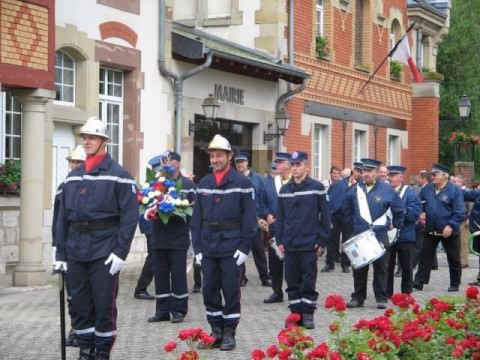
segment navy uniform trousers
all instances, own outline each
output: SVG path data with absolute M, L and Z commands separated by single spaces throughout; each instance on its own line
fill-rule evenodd
M 284 261 L 278 258 L 275 251 L 269 245 L 268 256 L 268 262 L 271 280 L 271 285 L 273 292 L 279 294 L 277 295 L 283 296 L 283 290 L 282 290 L 284 274 Z
M 461 281 L 461 274 L 462 272 L 460 260 L 458 235 L 452 235 L 447 238 L 426 233 L 425 235 L 423 247 L 419 257 L 418 269 L 415 278 L 415 283 L 428 284 L 430 279 L 430 275 L 438 243 L 441 242 L 446 252 L 449 267 L 450 281 L 450 286 L 459 286 Z
M 286 290 L 288 295 L 290 312 L 295 313 L 308 313 L 313 314 L 316 308 L 316 302 L 318 297 L 318 293 L 315 289 L 317 274 L 317 256 L 315 251 L 294 251 L 285 253 L 285 273 L 286 281 L 288 286 Z
M 136 294 L 140 292 L 146 292 L 148 287 L 152 281 L 154 276 L 152 259 L 151 250 L 151 235 L 145 234 L 147 241 L 147 255 L 144 262 L 139 279 L 138 279 L 136 287 L 134 293 Z
M 70 285 L 71 297 L 72 304 L 76 312 L 76 317 L 72 318 L 74 329 L 82 329 L 75 331 L 77 336 L 79 346 L 83 348 L 92 348 L 94 345 L 97 351 L 110 352 L 116 337 L 116 330 L 117 310 L 115 301 L 118 293 L 119 275 L 118 273 L 112 276 L 109 272 L 111 266 L 103 264 L 107 258 L 101 258 L 88 262 L 80 262 L 69 260 L 68 265 L 67 277 Z
M 212 327 L 236 328 L 240 319 L 240 267 L 236 265 L 236 260 L 233 256 L 221 257 L 214 257 L 204 256 L 201 265 L 203 280 L 202 292 L 203 291 L 204 304 L 206 308 L 207 320 Z M 222 303 L 222 288 L 225 301 L 225 307 Z
M 347 255 L 342 251 L 340 249 L 340 245 L 347 241 L 349 239 L 351 232 L 351 226 L 346 218 L 340 210 L 332 214 L 332 227 L 330 235 L 330 240 L 327 245 L 326 265 L 330 267 L 334 267 L 336 261 L 339 261 L 342 267 L 346 267 L 350 266 L 350 262 Z
M 408 294 L 412 293 L 413 279 L 413 268 L 416 246 L 415 242 L 396 242 L 390 248 L 390 258 L 388 268 L 387 293 L 389 298 L 394 294 L 394 282 L 395 264 L 397 255 L 398 253 L 398 264 L 401 270 L 401 292 Z
M 152 249 L 154 274 L 156 305 L 156 316 L 166 316 L 170 313 L 180 313 L 184 315 L 188 312 L 188 293 L 186 267 L 187 250 L 169 249 Z

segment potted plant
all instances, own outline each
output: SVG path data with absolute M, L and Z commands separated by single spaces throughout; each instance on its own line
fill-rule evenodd
M 21 169 L 20 162 L 15 160 L 11 160 L 6 162 L 2 165 L 0 165 L 0 192 L 4 194 L 14 194 L 18 195 L 20 190 Z
M 315 50 L 317 58 L 322 59 L 328 59 L 328 57 L 330 50 L 328 47 L 328 39 L 320 35 L 317 35 L 315 41 Z
M 400 80 L 401 73 L 403 69 L 403 65 L 399 62 L 395 60 L 391 60 L 390 63 L 390 77 L 391 79 Z

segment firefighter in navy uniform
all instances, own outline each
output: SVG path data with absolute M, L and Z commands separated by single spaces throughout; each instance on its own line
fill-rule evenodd
M 196 259 L 201 261 L 203 282 L 202 287 L 207 319 L 212 329 L 212 336 L 216 338 L 213 347 L 218 347 L 222 350 L 231 350 L 235 348 L 235 331 L 240 319 L 240 265 L 244 263 L 247 258 L 252 243 L 257 235 L 258 227 L 253 196 L 254 188 L 249 178 L 237 172 L 231 168 L 232 152 L 230 144 L 226 138 L 216 134 L 207 147 L 213 172 L 205 176 L 199 183 L 191 224 L 192 242 Z M 222 293 L 224 299 L 222 304 Z
M 58 187 L 54 203 L 52 225 L 52 263 L 54 266 L 56 259 L 55 229 L 55 225 L 58 217 L 58 213 L 60 202 L 60 197 L 62 193 L 63 181 Z M 72 150 L 66 158 L 70 171 L 79 167 L 85 162 L 86 156 L 85 152 L 82 145 L 78 145 Z M 72 326 L 68 336 L 65 340 L 65 346 L 78 346 L 76 335 L 73 326 L 73 321 L 75 314 L 72 308 L 70 292 L 69 285 L 67 281 L 66 283 L 68 310 L 71 320 L 71 324 Z
M 186 269 L 187 251 L 190 245 L 189 227 L 190 217 L 185 220 L 177 216 L 171 216 L 166 225 L 156 216 L 157 208 L 153 207 L 145 212 L 145 218 L 153 221 L 151 249 L 152 249 L 156 299 L 156 310 L 155 315 L 149 318 L 149 322 L 167 321 L 171 320 L 172 323 L 179 323 L 183 321 L 188 309 L 188 294 Z M 196 183 L 180 174 L 180 165 L 181 157 L 178 153 L 171 151 L 164 154 L 164 164 L 175 168 L 172 178 L 176 183 L 176 188 L 180 190 L 181 199 L 188 199 L 189 203 L 194 203 Z
M 463 189 L 462 191 L 464 198 L 464 202 L 473 202 L 473 206 L 469 216 L 469 230 L 471 234 L 480 232 L 480 191 L 476 190 L 468 189 Z M 480 239 L 478 235 L 477 235 L 472 238 L 468 240 L 472 243 L 468 245 L 474 253 L 480 253 Z M 479 271 L 476 280 L 469 283 L 469 285 L 480 286 L 480 266 Z M 480 264 L 480 256 L 479 258 L 479 266 Z
M 57 246 L 55 269 L 61 271 L 67 271 L 67 279 L 70 285 L 73 311 L 77 314 L 74 324 L 80 350 L 79 360 L 108 360 L 116 335 L 116 323 L 117 317 L 116 298 L 118 291 L 119 273 L 125 262 L 137 226 L 138 212 L 135 182 L 129 173 L 110 157 L 104 150 L 109 138 L 106 127 L 100 119 L 90 118 L 80 130 L 87 159 L 85 164 L 74 170 L 66 178 L 61 196 L 56 227 L 55 239 Z
M 373 262 L 373 288 L 378 309 L 386 309 L 388 300 L 387 287 L 387 274 L 389 258 L 388 249 L 388 238 L 387 231 L 393 227 L 397 229 L 402 228 L 404 217 L 404 207 L 400 198 L 390 185 L 381 180 L 377 182 L 377 172 L 380 162 L 372 159 L 361 159 L 363 166 L 363 181 L 350 188 L 346 197 L 343 210 L 348 220 L 353 226 L 352 233 L 356 235 L 371 228 L 375 233 L 377 240 L 382 243 L 387 250 L 384 255 Z M 351 295 L 351 300 L 346 304 L 350 308 L 362 307 L 367 295 L 367 286 L 369 265 L 353 270 L 354 284 L 354 291 Z M 391 221 L 387 215 L 388 208 L 392 214 Z M 370 219 L 364 219 L 367 211 L 370 215 Z M 360 196 L 358 192 L 363 192 L 364 196 Z
M 405 214 L 403 226 L 399 229 L 397 238 L 390 248 L 390 258 L 388 268 L 387 293 L 390 298 L 394 292 L 394 284 L 395 262 L 398 254 L 398 262 L 401 273 L 401 292 L 409 294 L 412 293 L 413 277 L 413 265 L 415 253 L 416 233 L 415 228 L 421 212 L 421 203 L 419 198 L 414 189 L 403 183 L 403 175 L 406 170 L 405 166 L 391 165 L 387 167 L 392 188 L 398 193 L 405 207 Z
M 459 249 L 459 226 L 465 219 L 463 191 L 449 181 L 449 168 L 440 164 L 433 164 L 432 173 L 432 182 L 423 188 L 419 196 L 423 204 L 423 216 L 425 220 L 425 236 L 423 246 L 420 253 L 418 267 L 415 277 L 413 287 L 418 290 L 423 290 L 423 285 L 429 283 L 431 269 L 436 250 L 439 242 L 441 242 L 446 252 L 450 276 L 450 285 L 448 289 L 449 293 L 458 291 L 461 280 L 461 267 Z
M 306 164 L 308 157 L 307 153 L 299 151 L 292 153 L 290 161 L 292 168 L 292 179 L 282 187 L 278 196 L 278 214 L 276 224 L 277 240 L 280 250 L 285 253 L 285 277 L 287 284 L 287 290 L 290 312 L 301 314 L 301 322 L 306 329 L 314 329 L 313 315 L 316 308 L 318 293 L 315 288 L 317 276 L 317 257 L 323 255 L 330 235 L 331 219 L 330 208 L 325 188 L 321 183 L 308 176 Z

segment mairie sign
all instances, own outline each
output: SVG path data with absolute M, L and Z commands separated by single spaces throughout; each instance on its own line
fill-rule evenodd
M 220 84 L 214 84 L 214 97 L 222 101 L 234 104 L 244 105 L 245 95 L 245 90 L 243 89 L 233 87 Z

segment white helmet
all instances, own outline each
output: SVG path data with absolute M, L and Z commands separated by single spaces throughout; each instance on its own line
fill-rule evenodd
M 218 134 L 216 134 L 213 138 L 211 142 L 209 144 L 207 150 L 219 150 L 232 151 L 231 146 L 228 140 L 224 137 Z
M 99 119 L 95 117 L 90 117 L 87 121 L 82 127 L 80 131 L 80 134 L 93 135 L 98 136 L 104 138 L 108 140 L 110 139 L 108 135 L 107 128 L 105 123 Z
M 78 145 L 72 150 L 66 158 L 66 160 L 81 161 L 85 161 L 86 159 L 86 154 L 82 145 Z

